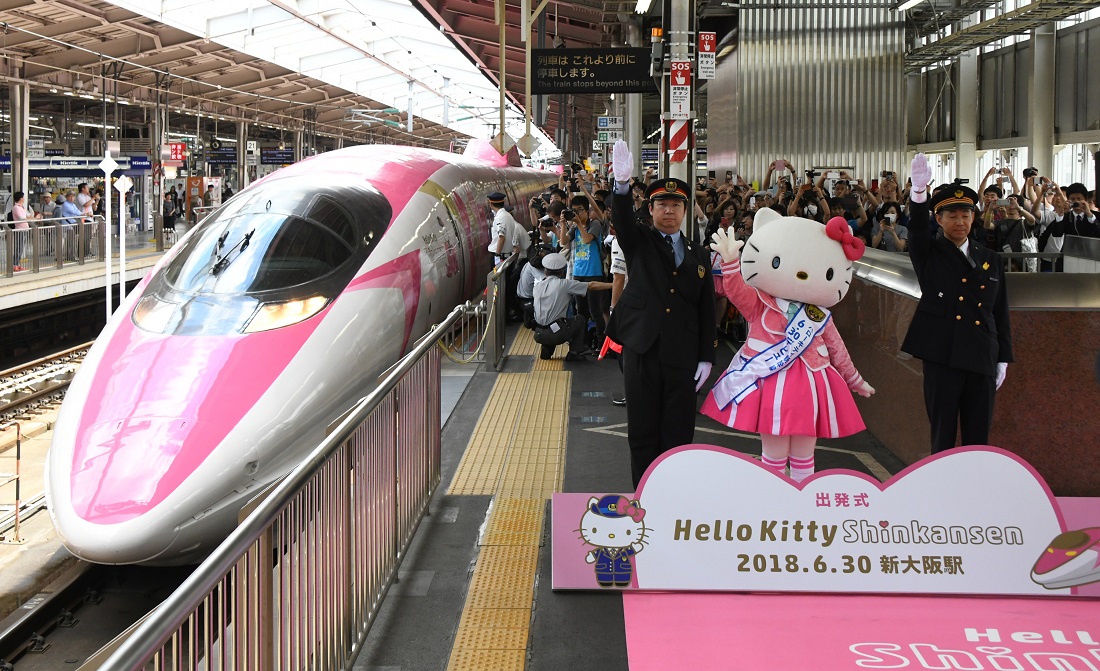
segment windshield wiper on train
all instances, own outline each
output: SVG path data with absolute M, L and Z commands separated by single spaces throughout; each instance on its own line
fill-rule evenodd
M 230 255 L 239 248 L 237 258 L 247 249 L 249 242 L 256 229 L 252 229 L 245 235 L 223 255 L 218 258 L 218 260 L 211 269 L 210 274 L 217 275 L 230 264 Z

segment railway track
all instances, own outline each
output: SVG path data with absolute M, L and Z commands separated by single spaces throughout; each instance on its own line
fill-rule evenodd
M 15 482 L 15 496 L 0 503 L 0 540 L 6 540 L 15 527 L 17 519 L 24 521 L 45 508 L 45 498 L 37 484 L 31 488 L 39 490 L 29 495 L 24 484 L 21 497 L 17 442 L 25 445 L 31 435 L 47 431 L 53 422 L 51 413 L 62 400 L 69 384 L 91 344 L 86 343 L 5 371 L 0 373 L 0 456 L 16 457 L 14 469 L 9 469 L 8 459 L 4 460 L 4 470 L 13 472 L 0 472 L 0 486 Z
M 125 566 L 111 567 L 70 560 L 48 585 L 22 602 L 16 610 L 0 621 L 0 671 L 35 671 L 41 669 L 78 668 L 90 657 L 158 604 L 185 579 L 191 568 L 161 569 Z M 64 397 L 68 385 L 92 343 L 87 343 L 23 365 L 0 372 L 0 428 L 18 422 L 24 431 L 31 426 L 53 423 L 51 413 Z M 20 501 L 19 516 L 25 524 L 35 512 L 45 510 L 45 498 L 32 477 L 25 488 L 39 490 Z M 10 505 L 0 506 L 0 539 L 10 536 L 14 524 L 15 512 Z M 0 453 L 10 457 L 16 442 L 9 431 L 0 435 Z M 23 435 L 23 453 L 26 460 L 29 438 Z M 26 555 L 29 562 L 36 555 Z
M 65 570 L 48 586 L 28 600 L 25 605 L 0 622 L 0 671 L 36 671 L 95 668 L 95 664 L 84 665 L 97 653 L 158 605 L 185 580 L 193 567 L 157 568 L 130 566 L 104 566 L 78 562 Z
M 59 402 L 92 343 L 81 345 L 0 373 L 0 425 L 31 416 L 40 408 Z

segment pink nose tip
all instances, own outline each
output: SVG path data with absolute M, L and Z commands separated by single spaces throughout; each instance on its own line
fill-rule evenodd
M 157 417 L 139 417 L 98 424 L 89 433 L 87 443 L 89 447 L 71 474 L 72 502 L 75 511 L 85 520 L 102 524 L 116 524 L 142 515 L 162 500 L 176 483 L 167 482 L 164 478 L 179 455 L 185 440 L 195 427 L 194 420 Z

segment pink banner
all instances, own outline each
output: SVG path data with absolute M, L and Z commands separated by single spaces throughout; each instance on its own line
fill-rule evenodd
M 633 671 L 665 671 L 675 669 L 738 671 L 853 671 L 863 669 L 937 669 L 1044 671 L 1097 671 L 1100 667 L 1100 619 L 1096 602 L 1076 599 L 917 597 L 814 595 L 628 594 L 623 594 L 629 667 Z

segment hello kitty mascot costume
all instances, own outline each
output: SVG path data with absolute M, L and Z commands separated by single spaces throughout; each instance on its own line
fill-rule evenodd
M 729 299 L 750 323 L 746 341 L 708 396 L 700 411 L 734 429 L 761 433 L 763 465 L 782 473 L 790 460 L 790 477 L 799 482 L 814 473 L 814 450 L 817 437 L 835 438 L 854 434 L 865 428 L 849 390 L 868 398 L 875 391 L 858 373 L 827 309 L 840 301 L 849 289 L 854 262 L 864 254 L 864 242 L 853 236 L 846 220 L 836 216 L 825 225 L 804 218 L 783 216 L 768 208 L 756 215 L 753 234 L 743 243 L 719 229 L 711 247 L 722 256 L 723 283 Z

